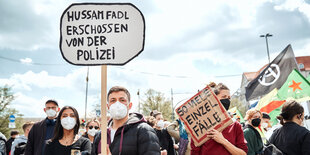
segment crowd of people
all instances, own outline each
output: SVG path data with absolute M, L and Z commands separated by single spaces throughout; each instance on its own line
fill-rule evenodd
M 15 130 L 11 131 L 11 136 L 8 140 L 0 132 L 0 155 L 13 155 L 17 154 L 32 155 L 68 155 L 72 154 L 81 155 L 97 155 L 105 152 L 109 155 L 217 155 L 263 155 L 270 144 L 284 154 L 293 155 L 306 155 L 310 154 L 310 132 L 302 125 L 304 118 L 304 109 L 300 104 L 294 101 L 287 101 L 282 107 L 281 113 L 278 117 L 281 124 L 268 138 L 266 134 L 271 127 L 269 120 L 271 116 L 256 109 L 251 109 L 247 111 L 245 117 L 246 123 L 243 125 L 237 120 L 220 132 L 215 129 L 207 130 L 207 137 L 210 139 L 200 146 L 196 146 L 181 119 L 177 119 L 170 123 L 164 118 L 162 113 L 156 109 L 152 110 L 147 117 L 139 113 L 128 113 L 133 105 L 130 99 L 130 93 L 126 88 L 118 86 L 113 86 L 109 91 L 107 95 L 109 113 L 111 118 L 108 120 L 107 133 L 107 148 L 101 148 L 101 141 L 100 122 L 96 119 L 90 119 L 85 124 L 85 132 L 80 134 L 80 128 L 81 124 L 79 115 L 76 109 L 71 106 L 65 106 L 60 109 L 57 101 L 53 100 L 46 101 L 44 111 L 47 117 L 43 120 L 39 122 L 27 122 L 22 126 L 24 134 L 19 136 L 19 132 Z M 214 93 L 227 111 L 230 106 L 230 91 L 228 87 L 221 83 L 218 84 L 212 83 L 208 86 L 212 88 Z

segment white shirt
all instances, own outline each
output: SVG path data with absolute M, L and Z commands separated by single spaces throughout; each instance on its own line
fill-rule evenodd
M 111 128 L 110 136 L 111 138 L 111 144 L 113 142 L 116 130 L 115 130 Z

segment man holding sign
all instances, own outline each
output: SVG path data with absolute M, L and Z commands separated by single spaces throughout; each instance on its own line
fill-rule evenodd
M 217 85 L 212 82 L 209 86 L 213 88 L 213 91 L 218 99 L 215 103 L 213 98 L 212 100 L 213 93 L 210 92 L 208 87 L 195 97 L 193 97 L 198 104 L 203 104 L 203 106 L 199 107 L 201 114 L 205 113 L 209 113 L 214 112 L 210 114 L 204 116 L 212 116 L 204 120 L 198 122 L 198 126 L 196 129 L 194 125 L 192 136 L 191 145 L 191 155 L 201 155 L 205 154 L 212 155 L 246 155 L 248 149 L 244 137 L 241 125 L 237 122 L 230 124 L 231 120 L 228 115 L 226 111 L 222 108 L 228 109 L 230 105 L 230 91 L 226 86 L 221 83 Z M 197 144 L 197 139 L 195 144 L 195 137 L 200 133 L 204 133 L 201 131 L 205 131 L 206 136 L 202 137 L 204 143 Z M 192 112 L 190 117 L 186 117 L 185 124 L 194 120 L 198 116 L 197 112 Z M 224 113 L 220 113 L 215 109 L 218 108 L 224 110 Z M 228 122 L 230 122 L 227 127 L 220 132 L 218 130 L 222 129 Z M 217 103 L 219 99 L 223 106 L 219 106 Z M 208 140 L 205 142 L 206 138 Z

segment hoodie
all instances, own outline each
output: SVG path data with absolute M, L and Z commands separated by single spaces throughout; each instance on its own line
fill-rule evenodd
M 160 155 L 160 148 L 158 139 L 156 133 L 153 128 L 146 123 L 146 121 L 142 115 L 138 113 L 130 113 L 128 119 L 123 126 L 119 127 L 115 133 L 114 139 L 111 144 L 110 129 L 108 129 L 107 134 L 107 143 L 112 154 L 113 155 L 146 155 L 144 154 L 151 155 Z M 95 135 L 94 145 L 92 151 L 93 155 L 101 153 L 101 134 L 100 132 Z M 108 123 L 108 127 L 112 125 L 113 121 L 112 120 Z

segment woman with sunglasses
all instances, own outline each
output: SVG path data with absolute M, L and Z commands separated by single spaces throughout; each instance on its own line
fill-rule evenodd
M 46 146 L 44 153 L 46 155 L 68 155 L 72 154 L 89 155 L 91 152 L 91 144 L 90 140 L 84 137 L 80 137 L 78 136 L 78 132 L 80 124 L 79 116 L 77 110 L 74 108 L 70 106 L 66 106 L 61 109 L 61 110 L 58 115 L 54 131 L 54 135 L 52 139 L 48 140 Z
M 83 137 L 88 138 L 91 142 L 92 143 L 93 143 L 95 134 L 100 130 L 100 124 L 98 120 L 94 119 L 90 120 L 86 123 L 86 131 L 83 135 Z

